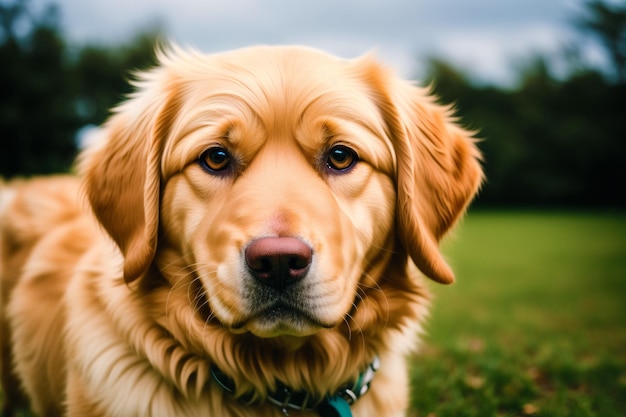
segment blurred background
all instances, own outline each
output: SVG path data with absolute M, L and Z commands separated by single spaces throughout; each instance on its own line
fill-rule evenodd
M 480 132 L 488 181 L 477 201 L 477 206 L 564 206 L 625 208 L 626 202 L 626 9 L 625 1 L 531 0 L 522 2 L 494 0 L 392 1 L 371 2 L 322 0 L 314 2 L 262 1 L 205 2 L 192 0 L 135 1 L 29 0 L 0 0 L 0 175 L 7 177 L 65 171 L 71 164 L 81 129 L 104 122 L 110 107 L 120 101 L 130 90 L 128 83 L 131 71 L 152 65 L 154 42 L 172 40 L 210 53 L 257 43 L 301 43 L 325 49 L 345 57 L 355 57 L 372 50 L 403 77 L 432 85 L 444 102 L 455 102 L 464 125 Z
M 413 360 L 411 416 L 626 416 L 626 83 L 626 0 L 467 0 L 307 1 L 255 0 L 211 1 L 189 0 L 0 0 L 0 177 L 8 178 L 69 171 L 82 136 L 107 118 L 110 108 L 131 91 L 128 82 L 133 71 L 154 65 L 153 45 L 169 40 L 207 52 L 216 52 L 253 44 L 307 44 L 350 59 L 372 51 L 401 76 L 432 87 L 444 102 L 454 103 L 463 125 L 478 132 L 485 158 L 486 184 L 456 233 L 443 246 L 457 273 L 457 283 L 452 287 L 431 286 L 435 299 L 422 350 Z

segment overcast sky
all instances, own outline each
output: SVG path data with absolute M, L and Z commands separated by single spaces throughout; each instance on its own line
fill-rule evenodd
M 474 74 L 484 81 L 495 83 L 509 83 L 512 77 L 512 68 L 524 58 L 537 51 L 554 54 L 566 43 L 576 41 L 571 20 L 583 10 L 583 0 L 318 0 L 312 1 L 280 0 L 55 0 L 61 10 L 61 22 L 65 35 L 74 43 L 102 42 L 107 43 L 122 42 L 139 31 L 155 24 L 160 25 L 169 37 L 182 45 L 189 45 L 206 52 L 216 52 L 254 44 L 303 44 L 320 48 L 350 59 L 374 49 L 379 58 L 392 66 L 404 77 L 420 76 L 426 58 L 434 55 L 443 57 Z M 583 47 L 592 60 L 600 60 L 598 49 Z M 32 0 L 40 5 L 48 0 Z

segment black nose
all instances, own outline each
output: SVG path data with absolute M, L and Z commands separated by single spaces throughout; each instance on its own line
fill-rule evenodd
M 245 258 L 249 271 L 255 279 L 263 284 L 280 291 L 302 279 L 308 273 L 312 260 L 312 250 L 309 245 L 297 238 L 291 237 L 268 237 L 253 241 L 245 250 Z

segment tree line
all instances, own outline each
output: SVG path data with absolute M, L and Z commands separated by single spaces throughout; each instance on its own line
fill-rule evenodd
M 110 108 L 121 101 L 132 90 L 129 83 L 132 71 L 147 68 L 155 64 L 154 48 L 158 35 L 158 30 L 146 30 L 124 45 L 70 45 L 63 37 L 59 22 L 60 10 L 56 5 L 50 5 L 39 14 L 35 13 L 27 0 L 17 0 L 10 4 L 0 3 L 0 176 L 7 178 L 18 176 L 29 176 L 69 171 L 77 151 L 77 132 L 86 126 L 99 125 L 108 117 Z
M 459 115 L 469 128 L 478 130 L 478 136 L 483 139 L 480 145 L 485 157 L 486 184 L 477 201 L 478 205 L 558 207 L 569 206 L 626 208 L 626 3 L 619 5 L 595 1 L 586 2 L 585 14 L 573 19 L 573 24 L 586 36 L 593 38 L 604 47 L 611 64 L 610 68 L 601 69 L 584 63 L 577 54 L 574 46 L 564 46 L 563 56 L 570 56 L 566 76 L 557 76 L 551 68 L 549 56 L 533 55 L 517 75 L 517 82 L 515 88 L 505 88 L 478 83 L 459 69 L 441 60 L 433 59 L 430 63 L 429 77 L 436 91 L 443 100 L 456 102 Z
M 611 68 L 597 68 L 572 58 L 566 75 L 554 75 L 548 56 L 534 55 L 518 73 L 515 87 L 505 87 L 477 82 L 471 75 L 443 60 L 431 58 L 427 77 L 443 102 L 454 102 L 462 123 L 471 129 L 478 131 L 487 179 L 476 203 L 480 206 L 595 207 L 626 208 L 626 5 L 593 0 L 586 3 L 585 13 L 574 22 L 578 30 L 602 45 L 611 61 Z M 0 175 L 6 178 L 67 171 L 77 151 L 76 134 L 83 126 L 101 124 L 106 118 L 111 107 L 123 99 L 131 89 L 128 82 L 132 72 L 155 64 L 153 49 L 159 34 L 157 29 L 145 31 L 123 45 L 70 45 L 64 40 L 59 22 L 59 10 L 52 5 L 38 17 L 30 10 L 28 0 L 18 0 L 10 4 L 0 3 L 0 167 Z

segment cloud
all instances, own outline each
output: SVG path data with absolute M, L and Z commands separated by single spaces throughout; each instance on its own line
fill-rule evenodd
M 569 0 L 527 0 L 523 1 L 483 0 L 440 0 L 436 1 L 404 0 L 318 0 L 314 1 L 256 0 L 207 1 L 203 0 L 114 0 L 103 1 L 59 0 L 66 32 L 72 42 L 121 42 L 152 23 L 160 23 L 176 42 L 209 52 L 221 51 L 254 44 L 303 44 L 320 48 L 344 57 L 355 57 L 374 49 L 379 57 L 397 70 L 403 76 L 410 77 L 421 71 L 424 58 L 433 55 L 449 59 L 483 78 L 503 82 L 511 79 L 511 60 L 533 51 L 553 51 L 566 35 L 569 17 L 580 2 Z
M 507 84 L 512 82 L 514 64 L 520 60 L 538 53 L 545 54 L 554 54 L 564 46 L 570 34 L 558 26 L 540 23 L 526 25 L 519 27 L 500 28 L 496 31 L 492 28 L 478 28 L 467 29 L 460 32 L 450 32 L 441 35 L 431 53 L 448 58 L 456 65 L 483 80 L 503 84 Z

